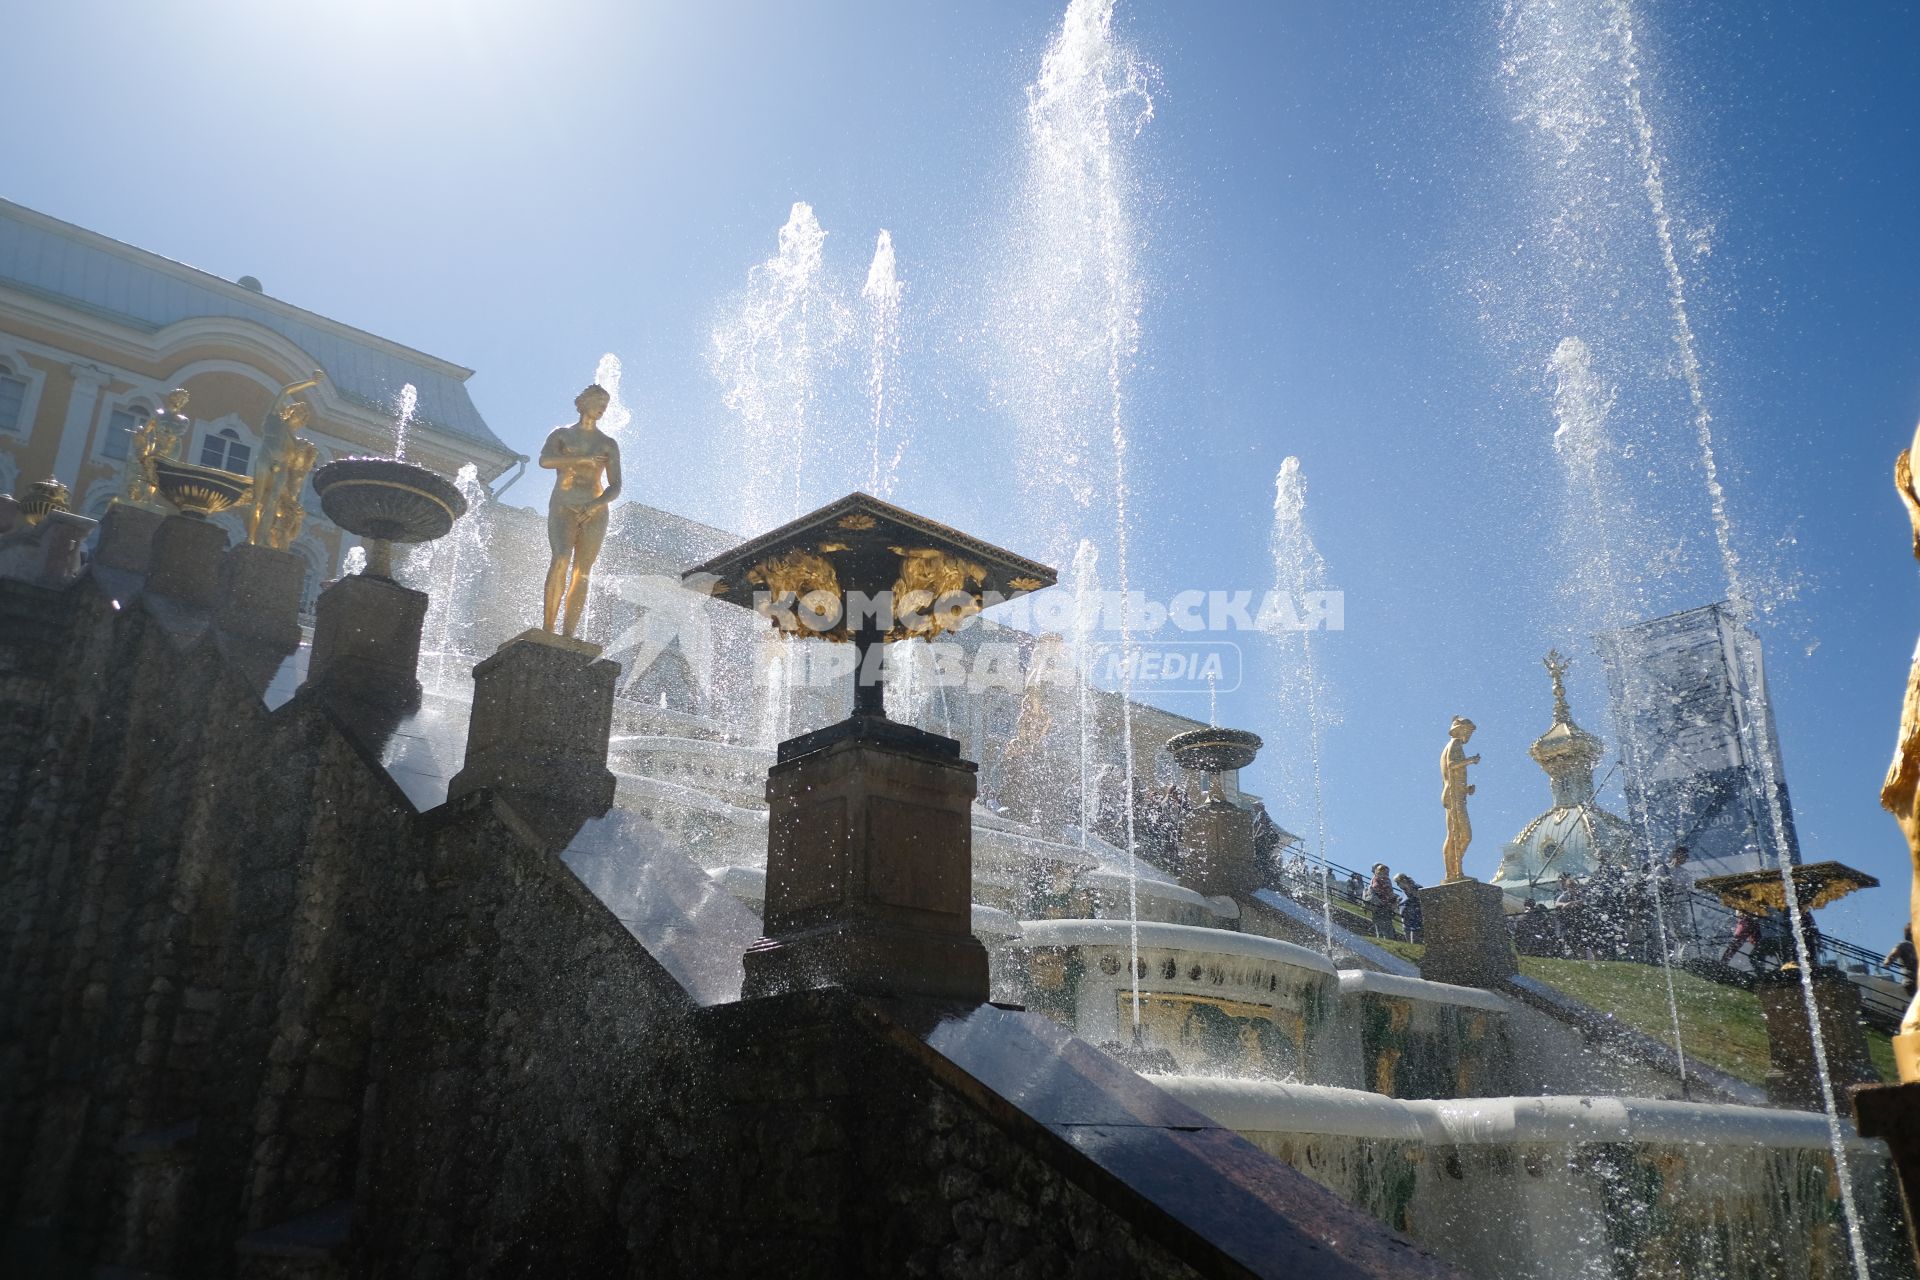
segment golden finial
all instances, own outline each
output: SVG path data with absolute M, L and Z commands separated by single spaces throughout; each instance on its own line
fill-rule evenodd
M 1572 664 L 1570 660 L 1564 658 L 1558 653 L 1557 648 L 1552 648 L 1542 661 L 1551 677 L 1555 702 L 1554 715 L 1555 722 L 1570 723 L 1570 712 L 1564 684 L 1564 676 Z

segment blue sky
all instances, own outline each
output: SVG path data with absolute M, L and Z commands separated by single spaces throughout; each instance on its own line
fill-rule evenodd
M 255 274 L 274 295 L 472 366 L 478 406 L 508 442 L 532 452 L 607 350 L 626 362 L 629 495 L 713 519 L 724 514 L 731 421 L 706 350 L 796 200 L 810 201 L 827 231 L 827 273 L 856 296 L 879 228 L 891 230 L 905 281 L 902 410 L 915 432 L 897 495 L 904 503 L 1028 550 L 1010 476 L 1023 461 L 991 356 L 996 322 L 980 282 L 1000 275 L 1022 171 L 1025 93 L 1060 15 L 1055 5 L 471 3 L 81 3 L 15 13 L 0 104 L 9 120 L 7 197 L 228 277 Z M 1551 708 L 1539 656 L 1554 643 L 1582 658 L 1591 603 L 1569 555 L 1546 358 L 1569 331 L 1592 343 L 1618 387 L 1621 425 L 1649 441 L 1646 472 L 1628 478 L 1635 524 L 1690 552 L 1649 574 L 1648 606 L 1683 607 L 1722 595 L 1665 302 L 1646 272 L 1653 239 L 1642 191 L 1618 173 L 1594 207 L 1609 266 L 1553 275 L 1554 170 L 1515 101 L 1515 31 L 1497 2 L 1147 5 L 1120 0 L 1114 28 L 1158 72 L 1152 121 L 1128 146 L 1144 299 L 1139 355 L 1124 378 L 1135 468 L 1134 581 L 1148 592 L 1265 586 L 1273 475 L 1286 454 L 1303 458 L 1312 528 L 1346 602 L 1347 629 L 1320 647 L 1338 721 L 1324 742 L 1331 856 L 1438 876 L 1441 829 L 1433 762 L 1453 713 L 1482 726 L 1471 870 L 1490 874 L 1501 842 L 1548 802 L 1545 779 L 1523 753 Z M 1917 16 L 1897 5 L 1835 9 L 1728 1 L 1637 8 L 1643 95 L 1663 161 L 1738 545 L 1764 587 L 1796 586 L 1761 627 L 1804 850 L 1879 873 L 1889 887 L 1826 913 L 1828 927 L 1876 945 L 1897 933 L 1907 870 L 1897 829 L 1875 805 L 1920 613 L 1920 586 L 1888 475 L 1920 412 L 1920 144 Z M 1243 688 L 1221 697 L 1221 719 L 1267 735 L 1267 754 L 1248 780 L 1296 830 L 1308 825 L 1297 769 L 1305 728 L 1256 644 Z M 1605 703 L 1590 659 L 1575 670 L 1575 715 L 1606 734 Z M 825 414 L 865 414 L 849 393 L 824 399 Z M 864 457 L 821 486 L 856 488 Z

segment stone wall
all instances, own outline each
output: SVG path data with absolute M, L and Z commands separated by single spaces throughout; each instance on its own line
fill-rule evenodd
M 306 692 L 271 712 L 259 696 L 261 663 L 195 613 L 140 593 L 138 580 L 94 572 L 61 593 L 0 581 L 0 1152 L 0 1271 L 84 1275 L 99 1266 L 158 1276 L 763 1275 L 1278 1275 L 1235 1260 L 1058 1138 L 934 1069 L 851 1003 L 815 1002 L 806 1018 L 778 999 L 697 1012 L 675 980 L 501 801 L 481 791 L 421 815 L 351 734 Z M 1441 1275 L 1433 1261 L 1395 1244 L 1396 1274 Z M 1309 1242 L 1324 1275 L 1373 1275 Z M 1239 1176 L 1293 1178 L 1271 1162 Z

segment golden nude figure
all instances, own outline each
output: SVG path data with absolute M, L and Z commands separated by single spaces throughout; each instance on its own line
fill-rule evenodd
M 611 401 L 608 391 L 592 383 L 576 397 L 577 423 L 553 430 L 542 448 L 539 465 L 557 472 L 549 505 L 548 530 L 552 558 L 545 583 L 543 628 L 554 633 L 564 600 L 564 623 L 559 633 L 573 638 L 585 606 L 591 570 L 607 533 L 609 505 L 619 496 L 622 482 L 618 443 L 597 428 Z
M 1477 727 L 1471 720 L 1456 715 L 1449 729 L 1449 739 L 1441 760 L 1443 787 L 1441 800 L 1446 813 L 1446 835 L 1443 850 L 1447 881 L 1466 879 L 1463 869 L 1464 854 L 1473 837 L 1467 811 L 1467 797 L 1475 793 L 1475 787 L 1467 782 L 1467 766 L 1480 763 L 1480 754 L 1466 755 L 1465 745 Z
M 291 538 L 277 544 L 272 540 L 279 514 L 285 509 L 286 491 L 290 490 L 296 505 L 300 486 L 304 485 L 315 455 L 313 447 L 297 435 L 311 421 L 312 409 L 308 402 L 292 398 L 299 392 L 317 386 L 322 375 L 317 369 L 312 378 L 283 386 L 270 407 L 261 428 L 262 445 L 246 520 L 248 543 L 284 548 Z
M 1914 874 L 1910 889 L 1910 920 L 1920 925 L 1920 646 L 1916 648 L 1905 691 L 1896 750 L 1880 795 L 1882 806 L 1894 815 L 1908 844 Z M 1920 1082 L 1920 996 L 1913 998 L 1892 1041 L 1897 1070 L 1902 1083 Z M 1920 561 L 1920 497 L 1914 490 L 1910 451 L 1902 451 L 1895 462 L 1896 489 L 1908 513 L 1913 532 L 1912 553 Z M 1920 448 L 1920 431 L 1916 432 L 1915 446 Z

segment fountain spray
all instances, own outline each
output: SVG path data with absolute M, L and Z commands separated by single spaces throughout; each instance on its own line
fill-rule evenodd
M 1079 740 L 1079 847 L 1087 850 L 1095 806 L 1092 761 L 1094 757 L 1094 726 L 1091 714 L 1091 681 L 1093 662 L 1092 637 L 1099 613 L 1097 549 L 1089 539 L 1081 539 L 1073 559 L 1073 607 L 1074 652 L 1078 678 L 1076 684 Z
M 607 352 L 598 360 L 593 381 L 608 393 L 608 405 L 598 424 L 598 429 L 610 437 L 619 438 L 632 419 L 632 412 L 622 399 L 621 389 L 623 377 L 623 364 L 615 353 Z
M 1045 461 L 1027 473 L 1029 491 L 1056 530 L 1045 542 L 1057 548 L 1072 535 L 1068 521 L 1088 519 L 1097 494 L 1111 494 L 1114 579 L 1123 601 L 1129 588 L 1129 444 L 1123 383 L 1137 349 L 1142 291 L 1136 261 L 1138 235 L 1129 205 L 1133 186 L 1124 145 L 1151 119 L 1150 70 L 1116 39 L 1112 30 L 1113 0 L 1072 0 L 1028 90 L 1027 180 L 1016 228 L 1018 269 L 1003 316 L 1028 456 Z M 1123 607 L 1119 621 L 1121 696 L 1118 742 L 1124 779 L 1123 812 L 1127 862 L 1133 1029 L 1140 1034 L 1137 857 L 1132 703 L 1133 662 L 1131 624 Z
M 1327 590 L 1325 563 L 1307 528 L 1304 515 L 1306 488 L 1298 456 L 1287 456 L 1276 476 L 1270 549 L 1274 565 L 1276 592 L 1297 601 L 1309 592 Z M 1321 747 L 1324 710 L 1310 629 L 1298 631 L 1301 647 L 1297 683 L 1304 692 L 1307 717 L 1312 790 L 1316 828 L 1316 860 L 1320 866 L 1324 948 L 1329 960 L 1334 958 L 1333 926 L 1331 915 L 1331 874 L 1328 862 Z M 1276 630 L 1274 634 L 1284 647 L 1288 633 Z
M 751 269 L 737 313 L 712 331 L 712 368 L 724 386 L 724 402 L 740 419 L 739 451 L 744 465 L 734 523 L 740 528 L 765 529 L 782 523 L 803 511 L 805 463 L 821 451 L 812 412 L 823 372 L 830 365 L 850 324 L 847 310 L 823 272 L 823 250 L 827 235 L 809 203 L 796 201 L 779 233 L 777 254 Z
M 1568 528 L 1582 531 L 1568 550 L 1576 565 L 1585 560 L 1585 573 L 1575 573 L 1587 598 L 1598 601 L 1603 630 L 1614 631 L 1631 620 L 1614 551 L 1620 525 L 1632 526 L 1631 510 L 1615 500 L 1624 493 L 1612 462 L 1617 451 L 1606 424 L 1617 397 L 1595 372 L 1590 347 L 1576 335 L 1561 340 L 1548 363 L 1554 380 L 1555 451 L 1564 470 L 1567 496 L 1585 508 L 1569 515 Z M 1652 896 L 1673 1041 L 1683 1097 L 1690 1091 L 1663 894 Z M 1650 814 L 1641 806 L 1641 840 L 1651 855 L 1654 851 Z M 1625 741 L 1629 734 L 1625 726 L 1616 726 L 1623 736 L 1622 751 L 1637 752 L 1639 744 Z M 1617 664 L 1630 690 L 1636 673 L 1624 664 Z
M 1724 489 L 1719 478 L 1712 422 L 1688 307 L 1686 281 L 1676 254 L 1659 152 L 1641 91 L 1641 73 L 1631 5 L 1625 0 L 1612 0 L 1613 25 L 1620 43 L 1622 77 L 1645 193 L 1667 280 L 1672 330 L 1690 400 L 1701 468 L 1709 500 L 1713 530 L 1733 610 L 1743 622 L 1752 615 L 1754 601 L 1734 542 Z M 1750 758 L 1758 759 L 1797 960 L 1805 1010 L 1808 1016 L 1836 1176 L 1857 1280 L 1867 1280 L 1869 1273 L 1863 1229 L 1852 1189 L 1849 1163 L 1813 987 L 1813 958 L 1809 952 L 1780 801 L 1780 789 L 1772 754 L 1751 740 L 1758 734 L 1752 717 L 1740 717 L 1739 728 Z M 1738 646 L 1748 690 L 1761 687 L 1753 646 Z
M 896 440 L 890 457 L 883 466 L 883 439 L 892 428 L 894 383 L 900 348 L 901 301 L 905 286 L 897 274 L 894 248 L 889 230 L 881 229 L 862 294 L 867 304 L 869 336 L 869 366 L 867 379 L 871 421 L 869 491 L 880 498 L 890 498 L 907 442 L 904 433 Z
M 406 383 L 401 388 L 394 405 L 395 418 L 394 445 L 394 456 L 396 460 L 406 461 L 408 437 L 411 423 L 416 411 L 418 400 L 417 388 L 411 383 Z
M 830 450 L 816 429 L 812 412 L 823 375 L 832 363 L 850 323 L 847 309 L 824 274 L 822 257 L 826 234 L 809 203 L 795 202 L 778 234 L 777 253 L 751 269 L 736 312 L 712 330 L 710 367 L 723 386 L 723 402 L 737 417 L 740 476 L 732 488 L 736 499 L 731 519 L 736 528 L 758 530 L 776 527 L 803 511 L 808 460 Z M 757 647 L 758 691 L 763 698 L 757 721 L 775 741 L 789 726 L 792 693 L 799 661 L 777 642 Z

